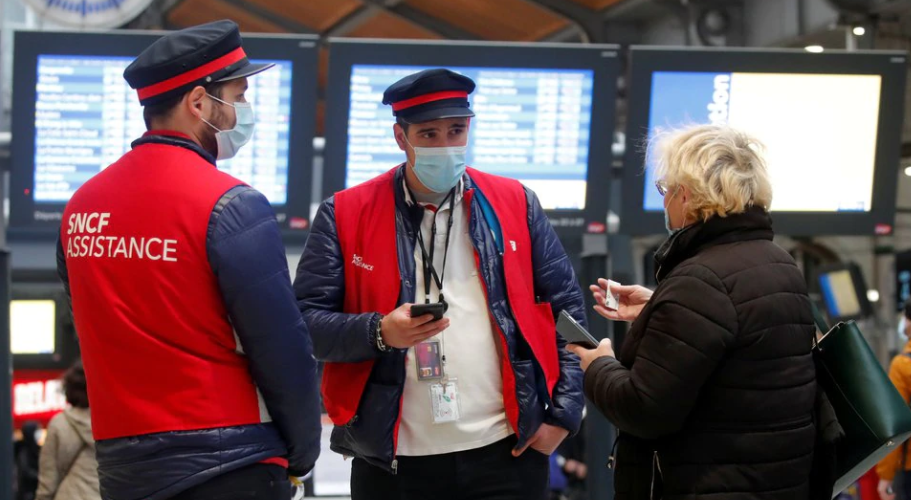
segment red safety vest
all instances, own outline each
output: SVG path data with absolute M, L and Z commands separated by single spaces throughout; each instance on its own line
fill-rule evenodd
M 61 242 L 68 272 L 76 331 L 79 335 L 88 385 L 95 439 L 101 440 L 156 433 L 258 424 L 268 417 L 261 413 L 257 391 L 244 356 L 238 352 L 238 345 L 207 255 L 207 231 L 214 206 L 227 191 L 244 183 L 218 170 L 197 153 L 184 147 L 148 142 L 137 147 L 83 185 L 67 204 L 61 229 Z M 155 132 L 177 137 L 181 134 Z
M 395 223 L 394 170 L 370 181 L 335 195 L 335 215 L 345 274 L 345 298 L 343 312 L 354 314 L 373 312 L 387 314 L 396 308 L 401 286 Z M 544 373 L 550 396 L 560 375 L 553 315 L 550 305 L 536 303 L 526 196 L 523 186 L 517 181 L 487 174 L 468 168 L 468 175 L 490 204 L 500 223 L 504 245 L 503 264 L 509 302 L 518 328 L 531 348 Z M 344 425 L 354 417 L 373 366 L 373 360 L 357 363 L 325 363 L 322 388 L 325 406 L 335 425 Z M 508 419 L 515 431 L 518 427 L 518 407 L 514 374 L 508 356 L 502 356 L 504 403 Z M 465 202 L 470 205 L 474 190 L 465 192 Z M 508 352 L 506 338 L 501 334 L 503 353 Z M 476 253 L 476 265 L 480 261 Z

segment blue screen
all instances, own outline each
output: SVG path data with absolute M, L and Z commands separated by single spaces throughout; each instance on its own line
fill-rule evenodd
M 130 88 L 123 78 L 123 72 L 133 59 L 128 57 L 40 55 L 38 60 L 36 93 L 34 199 L 36 203 L 65 203 L 82 184 L 121 157 L 146 130 L 136 92 Z M 261 63 L 276 63 L 275 67 L 250 78 L 246 96 L 256 113 L 257 123 L 253 138 L 233 159 L 218 162 L 219 169 L 247 182 L 265 195 L 272 204 L 284 205 L 287 201 L 289 135 L 290 129 L 292 62 L 256 60 Z
M 839 270 L 820 275 L 819 280 L 820 287 L 829 315 L 834 318 L 839 318 L 855 316 L 861 313 L 861 306 L 853 278 L 849 270 Z M 867 293 L 864 289 L 861 293 Z
M 654 138 L 656 130 L 663 127 L 674 128 L 682 125 L 708 122 L 707 105 L 712 99 L 715 78 L 720 75 L 711 73 L 657 72 L 653 74 L 653 87 L 649 121 L 649 142 Z M 644 204 L 646 210 L 663 211 L 663 200 L 655 187 L 654 164 L 653 157 L 649 156 L 647 160 L 646 180 Z
M 881 87 L 881 77 L 877 75 L 719 72 L 673 72 L 657 71 L 652 73 L 648 136 L 651 145 L 659 129 L 672 130 L 698 124 L 729 125 L 751 135 L 765 146 L 764 156 L 773 190 L 771 210 L 801 212 L 843 212 L 871 210 Z M 648 211 L 663 211 L 663 201 L 655 186 L 654 151 L 648 151 L 646 166 L 643 208 Z M 811 191 L 804 188 L 809 185 L 815 186 Z
M 469 77 L 476 82 L 477 88 L 469 99 L 477 117 L 472 120 L 468 146 L 468 163 L 477 169 L 519 180 L 536 191 L 545 209 L 583 209 L 585 205 L 590 133 L 593 81 L 593 70 L 451 67 L 450 69 Z M 405 160 L 405 153 L 398 148 L 393 131 L 394 118 L 390 107 L 382 104 L 382 95 L 387 87 L 406 76 L 427 68 L 410 66 L 354 65 L 351 72 L 346 187 L 354 186 L 387 171 Z

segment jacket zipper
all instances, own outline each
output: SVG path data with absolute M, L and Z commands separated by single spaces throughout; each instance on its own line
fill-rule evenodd
M 399 399 L 398 410 L 398 414 L 396 419 L 394 435 L 393 454 L 393 460 L 391 464 L 392 475 L 396 476 L 398 472 L 397 447 L 397 431 L 401 423 L 402 413 L 402 408 L 404 396 L 404 385 L 402 389 L 402 394 Z M 407 350 L 404 355 L 403 372 L 403 377 L 407 377 Z
M 397 459 L 397 435 L 394 434 L 393 453 L 393 459 L 390 465 L 393 477 L 397 475 L 399 463 Z M 398 414 L 395 424 L 396 431 L 400 426 L 402 415 L 402 408 L 404 396 L 404 384 L 402 390 L 402 394 L 399 399 Z M 413 255 L 417 238 L 417 233 L 413 233 L 411 236 L 411 251 L 410 255 Z M 407 376 L 407 349 L 404 355 L 403 370 L 403 381 Z M 423 221 L 417 226 L 417 231 L 422 231 L 422 225 Z M 437 217 L 435 213 L 433 217 Z M 418 286 L 416 282 L 414 286 Z
M 653 452 L 652 475 L 651 479 L 650 496 L 650 500 L 655 500 L 654 492 L 655 494 L 656 472 L 663 477 L 663 473 L 661 469 L 660 459 L 657 449 Z
M 611 452 L 608 459 L 607 465 L 607 469 L 615 469 L 617 461 L 616 460 L 616 455 L 618 447 L 620 435 L 620 430 L 616 428 L 616 433 L 612 447 Z

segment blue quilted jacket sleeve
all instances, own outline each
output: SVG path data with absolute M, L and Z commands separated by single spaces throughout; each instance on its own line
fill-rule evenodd
M 586 324 L 584 299 L 569 258 L 537 198 L 531 190 L 525 189 L 528 202 L 528 221 L 532 242 L 532 251 L 535 291 L 542 301 L 550 303 L 556 320 L 561 311 L 565 310 L 582 325 Z M 553 393 L 553 406 L 548 410 L 547 423 L 565 428 L 572 434 L 578 433 L 581 422 L 584 405 L 584 396 L 582 390 L 583 376 L 578 357 L 565 349 L 566 341 L 557 333 L 557 345 L 561 374 Z
M 299 307 L 307 321 L 313 340 L 316 357 L 321 361 L 332 362 L 362 362 L 381 355 L 374 342 L 374 333 L 380 317 L 379 313 L 349 314 L 343 313 L 345 287 L 344 264 L 335 221 L 334 199 L 330 198 L 321 205 L 314 221 L 304 250 L 298 266 L 294 287 Z
M 270 414 L 288 446 L 289 474 L 303 476 L 312 469 L 319 454 L 321 429 L 317 370 L 307 326 L 295 304 L 284 247 L 274 213 L 267 199 L 253 188 L 236 187 L 225 194 L 213 211 L 207 237 L 208 256 L 241 346 L 249 360 L 251 372 Z
M 71 296 L 68 275 L 68 271 L 66 263 L 65 254 L 62 244 L 62 239 L 58 233 L 56 247 L 56 254 L 57 274 L 63 285 L 68 301 L 71 301 Z M 71 307 L 71 302 L 70 303 L 70 309 Z

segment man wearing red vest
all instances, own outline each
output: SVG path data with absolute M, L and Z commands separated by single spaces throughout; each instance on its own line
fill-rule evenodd
M 220 21 L 168 34 L 147 48 L 123 73 L 128 83 L 137 90 L 149 131 L 132 144 L 132 150 L 79 188 L 66 207 L 58 245 L 58 271 L 71 298 L 76 330 L 79 334 L 91 404 L 102 497 L 107 500 L 205 499 L 290 499 L 289 475 L 302 476 L 310 472 L 319 453 L 320 404 L 309 332 L 295 303 L 279 228 L 269 202 L 262 194 L 216 168 L 216 159 L 230 158 L 252 136 L 253 112 L 244 95 L 249 77 L 271 66 L 252 64 L 245 55 L 236 23 Z
M 312 334 L 317 358 L 325 362 L 322 388 L 325 405 L 334 424 L 332 450 L 354 458 L 352 469 L 352 499 L 543 499 L 547 497 L 548 457 L 567 435 L 578 431 L 583 407 L 580 370 L 555 331 L 555 317 L 562 309 L 584 322 L 583 298 L 568 258 L 534 194 L 518 182 L 465 168 L 465 152 L 472 115 L 467 98 L 476 85 L 469 78 L 441 68 L 410 75 L 388 88 L 383 97 L 396 116 L 395 136 L 408 161 L 375 179 L 337 194 L 322 204 L 298 268 L 295 291 Z

